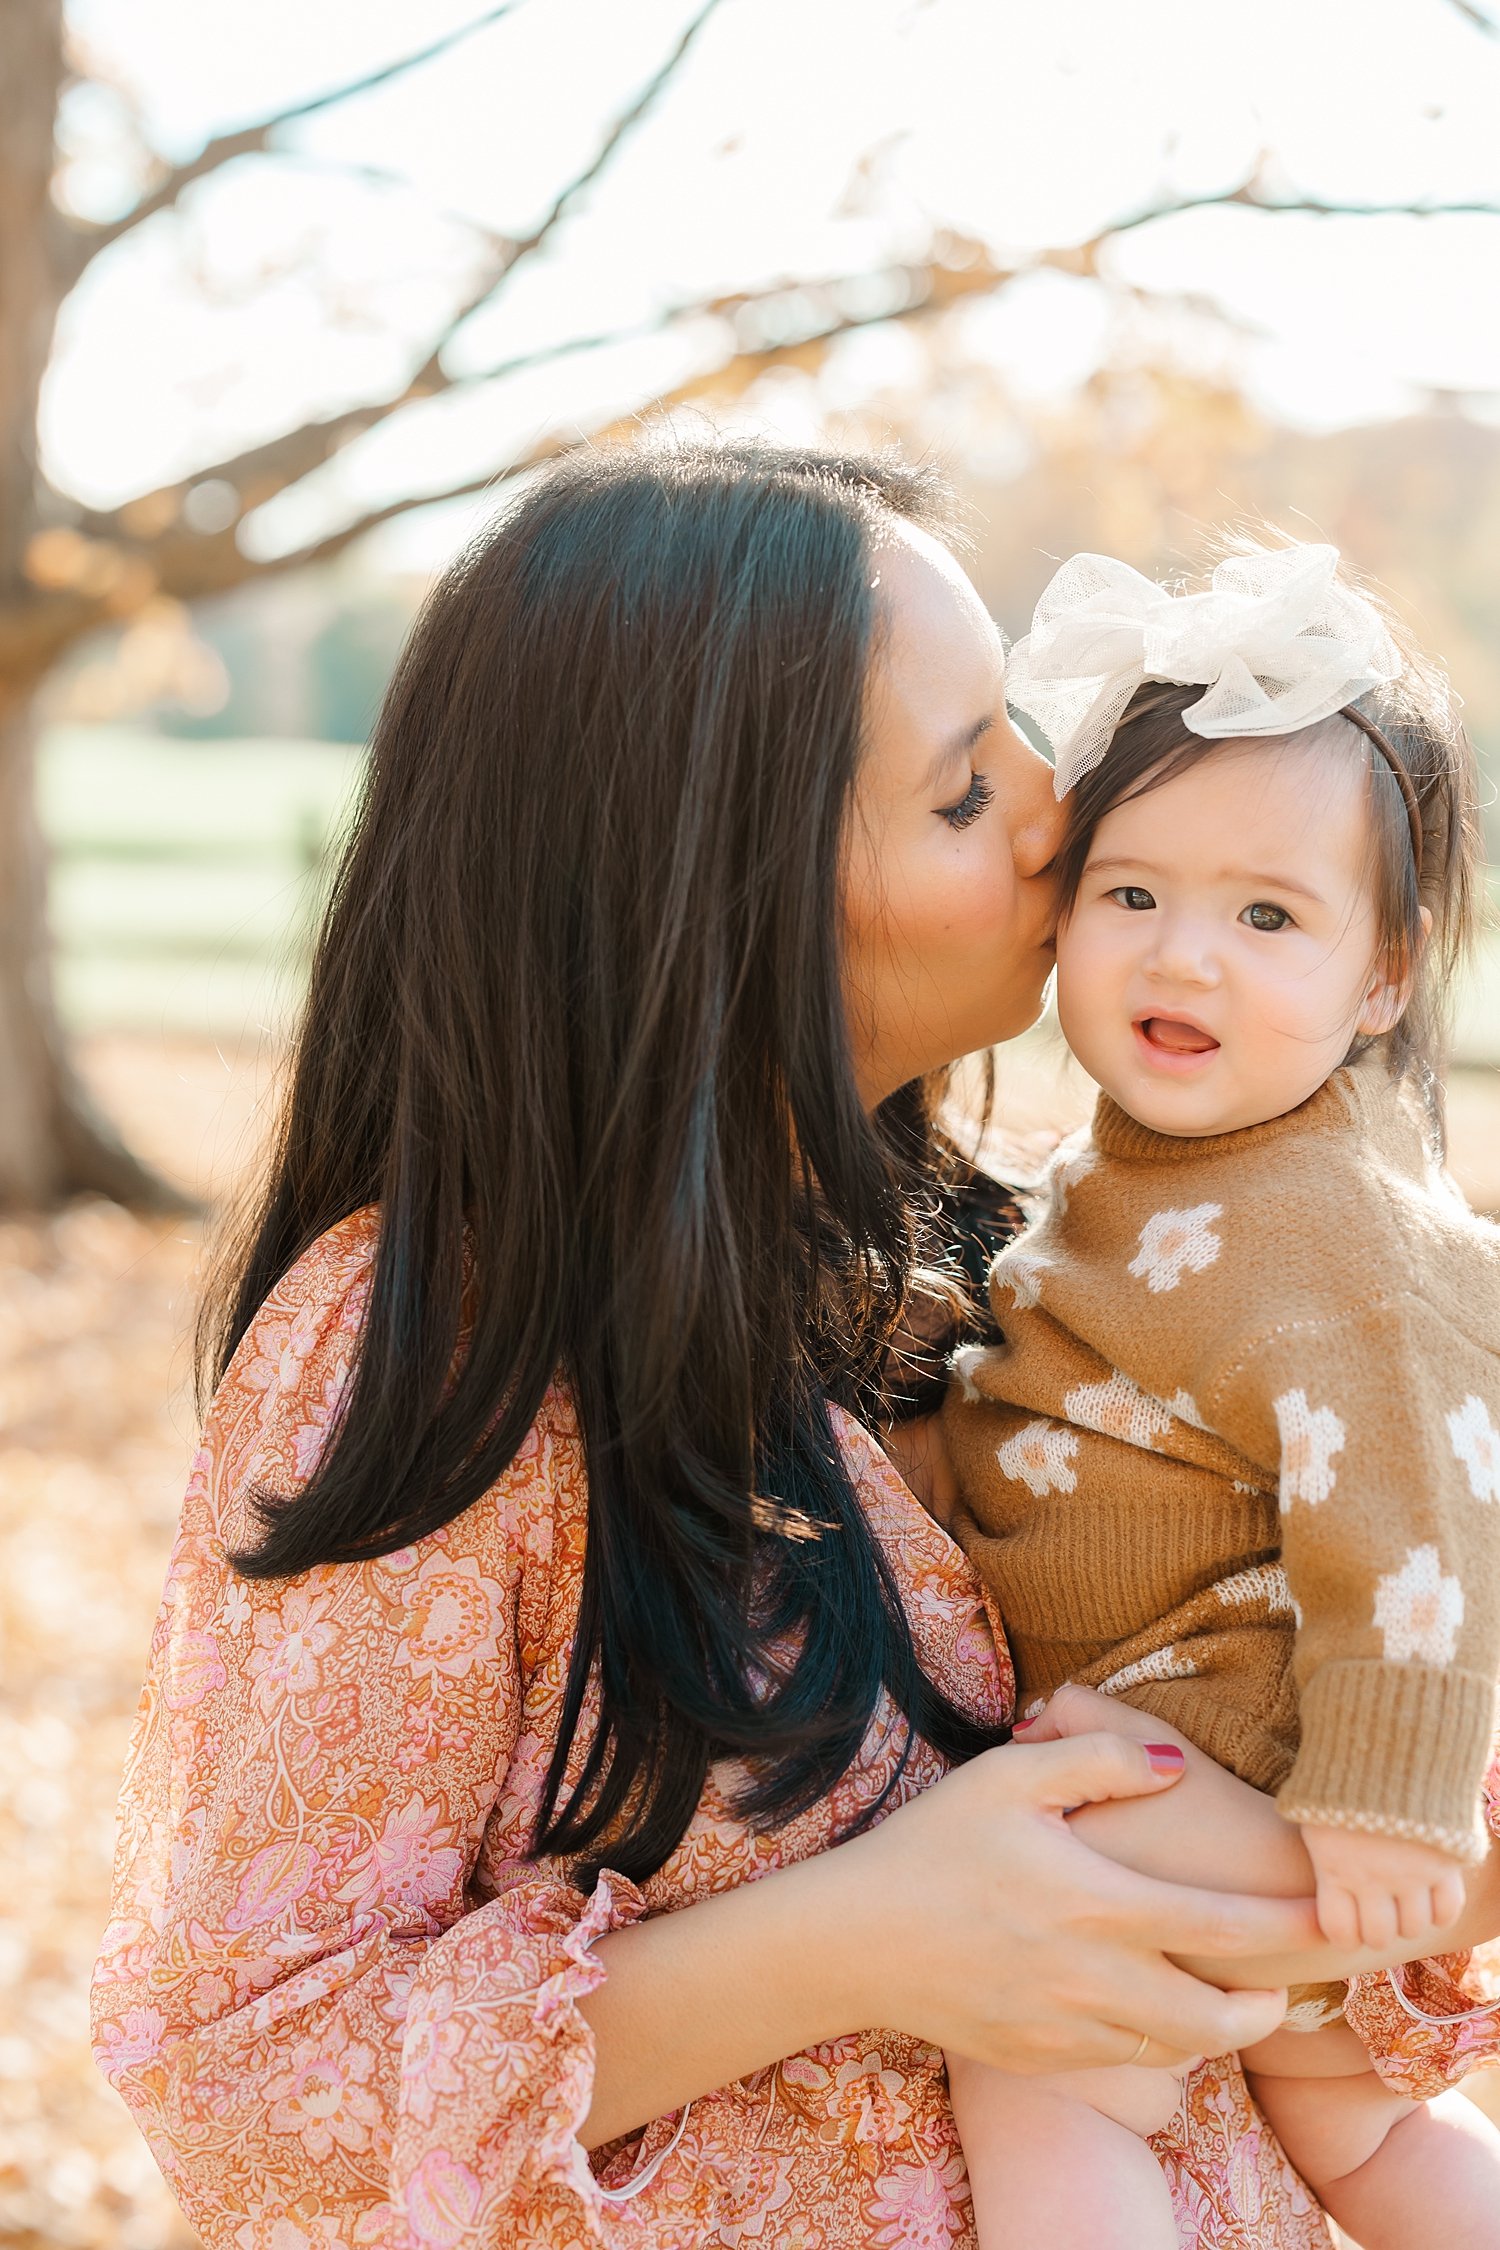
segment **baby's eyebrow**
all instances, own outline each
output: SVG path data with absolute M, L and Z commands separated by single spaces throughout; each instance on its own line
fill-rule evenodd
M 1133 872 L 1152 875 L 1159 875 L 1166 871 L 1157 865 L 1134 857 L 1122 856 L 1104 856 L 1100 857 L 1090 857 L 1087 863 L 1087 870 L 1092 873 L 1102 871 L 1114 872 L 1127 870 Z
M 1324 895 L 1309 885 L 1283 874 L 1235 868 L 1220 870 L 1220 880 L 1241 882 L 1247 886 L 1263 886 L 1269 889 L 1290 891 L 1319 904 L 1327 904 Z
M 1291 892 L 1320 905 L 1328 904 L 1324 894 L 1304 883 L 1283 874 L 1236 867 L 1218 869 L 1212 881 Z M 1090 859 L 1087 864 L 1087 873 L 1126 872 L 1158 878 L 1175 870 L 1132 856 L 1104 856 Z

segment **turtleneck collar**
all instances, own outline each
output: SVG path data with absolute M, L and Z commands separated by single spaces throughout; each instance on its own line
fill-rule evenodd
M 1346 1129 L 1361 1099 L 1362 1082 L 1368 1085 L 1373 1069 L 1388 1097 L 1395 1085 L 1381 1057 L 1365 1056 L 1355 1063 L 1339 1067 L 1305 1102 L 1276 1117 L 1226 1133 L 1203 1136 L 1173 1135 L 1147 1127 L 1129 1115 L 1107 1094 L 1100 1094 L 1093 1121 L 1093 1140 L 1102 1153 L 1128 1161 L 1170 1163 L 1239 1152 L 1274 1141 L 1287 1134 Z

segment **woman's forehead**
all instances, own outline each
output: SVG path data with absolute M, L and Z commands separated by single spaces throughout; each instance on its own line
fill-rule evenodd
M 978 721 L 993 714 L 1002 697 L 1003 643 L 973 584 L 951 553 L 927 534 L 903 524 L 873 552 L 872 579 L 879 608 L 879 630 L 872 656 L 869 684 L 871 747 L 928 761 L 941 743 L 972 731 Z

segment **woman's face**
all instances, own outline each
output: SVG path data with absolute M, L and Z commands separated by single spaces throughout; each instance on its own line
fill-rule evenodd
M 1005 709 L 1001 637 L 966 575 L 939 541 L 903 523 L 878 548 L 873 564 L 882 617 L 867 693 L 866 751 L 856 786 L 846 848 L 844 886 L 845 992 L 858 1084 L 870 1108 L 908 1081 L 1019 1032 L 1037 1018 L 1052 960 L 1053 889 L 1047 871 L 1061 835 L 1061 814 L 1053 795 L 1051 768 L 1011 727 Z

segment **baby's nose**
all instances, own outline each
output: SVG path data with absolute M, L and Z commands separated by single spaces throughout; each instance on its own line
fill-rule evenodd
M 1148 960 L 1149 972 L 1163 979 L 1203 986 L 1218 982 L 1219 969 L 1210 934 L 1202 925 L 1182 917 L 1162 917 Z

